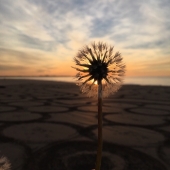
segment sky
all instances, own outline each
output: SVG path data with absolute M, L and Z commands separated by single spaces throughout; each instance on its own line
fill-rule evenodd
M 110 45 L 114 46 L 115 52 L 120 52 L 126 65 L 126 76 L 170 76 L 170 0 L 0 0 L 0 76 L 37 76 L 48 75 L 73 76 L 77 72 L 70 66 L 74 66 L 73 59 L 77 53 L 83 46 L 95 41 L 96 42 L 100 41 L 105 42 Z

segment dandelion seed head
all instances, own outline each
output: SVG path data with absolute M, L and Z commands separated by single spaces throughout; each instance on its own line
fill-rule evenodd
M 107 97 L 109 94 L 113 94 L 114 93 L 121 87 L 123 78 L 125 71 L 125 66 L 122 61 L 123 59 L 120 53 L 119 52 L 113 53 L 114 51 L 113 52 L 114 47 L 113 46 L 109 46 L 105 43 L 101 42 L 96 43 L 94 42 L 89 45 L 84 46 L 77 54 L 74 60 L 76 67 L 72 67 L 78 71 L 76 75 L 77 82 L 76 84 L 81 87 L 80 88 L 82 92 L 86 94 L 90 97 L 97 97 L 98 91 L 98 89 L 96 83 L 102 83 L 103 95 L 103 97 Z

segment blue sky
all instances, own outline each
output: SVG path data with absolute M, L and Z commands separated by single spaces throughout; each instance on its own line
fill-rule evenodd
M 73 58 L 81 47 L 93 41 L 102 41 L 115 46 L 115 52 L 119 51 L 122 55 L 127 66 L 127 76 L 170 76 L 170 1 L 168 0 L 81 0 L 8 0 L 0 0 L 0 75 L 74 75 L 74 71 L 71 67 L 73 64 Z

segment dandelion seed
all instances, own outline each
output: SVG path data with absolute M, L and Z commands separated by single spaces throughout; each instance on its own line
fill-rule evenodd
M 10 162 L 9 161 L 6 157 L 2 156 L 4 157 L 0 157 L 0 170 L 10 170 L 11 166 Z
M 109 94 L 113 94 L 114 93 L 121 87 L 123 78 L 125 71 L 125 65 L 123 64 L 121 55 L 119 52 L 113 53 L 113 51 L 114 47 L 106 45 L 108 44 L 101 42 L 96 43 L 94 42 L 88 46 L 88 45 L 81 49 L 78 53 L 74 59 L 74 61 L 76 65 L 76 67 L 72 67 L 78 71 L 78 74 L 76 75 L 77 81 L 77 85 L 79 85 L 82 92 L 86 94 L 90 97 L 97 97 L 98 93 L 98 88 L 95 83 L 96 81 L 98 85 L 100 81 L 102 85 L 103 97 L 107 97 Z

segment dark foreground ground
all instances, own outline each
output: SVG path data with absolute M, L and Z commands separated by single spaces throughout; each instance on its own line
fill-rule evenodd
M 92 170 L 95 166 L 97 135 L 97 104 L 96 99 L 89 98 L 79 93 L 79 89 L 76 85 L 69 83 L 23 80 L 0 80 L 0 157 L 4 156 L 8 158 L 12 166 L 12 170 Z M 148 86 L 126 85 L 121 88 L 116 94 L 108 98 L 104 99 L 103 110 L 103 136 L 104 140 L 102 164 L 102 170 L 170 170 L 170 87 L 156 86 Z

